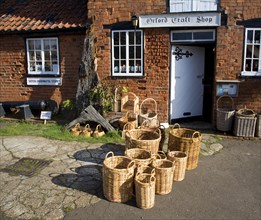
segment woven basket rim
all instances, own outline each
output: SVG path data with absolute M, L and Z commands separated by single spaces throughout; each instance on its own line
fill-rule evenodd
M 172 161 L 171 161 L 167 159 L 168 160 L 164 159 L 156 159 L 152 162 L 152 166 L 156 169 L 162 170 L 165 169 L 171 169 L 176 166 L 175 165 Z M 159 161 L 163 163 L 167 163 L 172 165 L 171 166 L 165 167 L 159 167 L 156 165 L 154 164 L 157 163 Z
M 123 171 L 124 172 L 129 169 L 131 169 L 135 167 L 135 163 L 134 162 L 132 166 L 128 167 L 128 165 L 132 162 L 134 161 L 128 157 L 124 156 L 112 156 L 114 157 L 109 157 L 105 159 L 104 158 L 103 165 L 108 169 L 120 171 Z M 107 161 L 113 160 L 115 159 L 119 159 L 119 158 L 128 160 L 129 161 L 130 161 L 127 166 L 126 168 L 120 168 L 122 169 L 114 168 L 110 167 L 108 163 L 107 165 Z
M 172 128 L 174 129 L 170 129 L 169 132 L 169 133 L 177 138 L 181 138 L 186 140 L 197 139 L 201 139 L 202 137 L 202 136 L 201 132 L 191 129 L 185 128 Z M 176 130 L 182 130 L 191 132 L 192 134 L 192 136 L 195 132 L 199 134 L 199 136 L 197 137 L 193 137 L 195 138 L 191 137 L 182 137 L 175 134 L 174 132 L 178 131 Z

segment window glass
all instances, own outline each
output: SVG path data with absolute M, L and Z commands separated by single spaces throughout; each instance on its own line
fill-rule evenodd
M 173 33 L 173 38 L 171 38 L 175 41 L 181 40 L 184 41 L 188 40 L 192 40 L 192 33 L 190 32 L 182 32 L 180 33 L 176 32 L 178 33 Z
M 143 34 L 142 30 L 127 30 L 125 31 L 121 30 L 119 31 L 113 31 L 112 36 L 113 37 L 112 42 L 112 75 L 117 76 L 142 76 L 143 72 L 141 65 L 143 62 Z
M 210 31 L 212 32 L 207 32 L 207 31 L 205 32 L 196 32 L 193 34 L 193 38 L 194 40 L 198 40 L 202 39 L 200 40 L 214 39 L 214 32 Z
M 260 48 L 261 46 L 261 38 L 260 36 L 261 28 L 246 28 L 245 32 L 244 57 L 243 70 L 240 75 L 247 76 L 261 76 L 261 60 L 260 62 L 261 54 Z
M 59 59 L 58 48 L 58 39 L 56 38 L 34 38 L 36 39 L 31 38 L 26 40 L 27 48 L 28 70 L 28 74 L 53 74 L 58 75 L 59 73 L 59 67 L 58 63 Z

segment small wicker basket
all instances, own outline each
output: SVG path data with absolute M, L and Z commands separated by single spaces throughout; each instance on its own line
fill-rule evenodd
M 179 151 L 186 152 L 187 154 L 187 170 L 191 170 L 196 168 L 198 166 L 198 162 L 202 137 L 201 133 L 197 131 L 190 129 L 182 128 L 181 129 L 179 124 L 174 124 L 174 126 L 170 128 L 169 133 L 168 147 L 168 151 Z
M 175 166 L 173 162 L 169 160 L 167 160 L 155 159 L 157 160 L 153 160 L 152 164 L 151 164 L 154 169 L 155 167 L 156 179 L 156 191 L 155 189 L 156 194 L 164 195 L 169 193 L 172 191 L 173 177 Z
M 101 137 L 105 135 L 105 133 L 102 128 L 100 124 L 99 124 L 95 127 L 97 128 L 93 131 L 92 136 L 95 137 Z
M 124 93 L 121 99 L 121 112 L 134 112 L 132 113 L 138 114 L 139 110 L 139 99 L 137 95 L 135 93 L 131 92 L 126 92 L 128 93 Z
M 92 131 L 89 124 L 86 124 L 83 130 L 82 131 L 81 135 L 85 136 L 86 137 L 90 137 L 92 135 Z
M 132 129 L 134 130 L 127 131 L 125 136 L 126 146 L 127 149 L 135 148 L 139 148 L 151 151 L 152 154 L 157 154 L 159 149 L 159 145 L 161 138 L 161 133 L 159 129 L 154 131 L 149 130 L 145 129 Z
M 81 128 L 80 123 L 76 123 L 78 124 L 74 124 L 76 125 L 70 130 L 71 134 L 75 136 L 79 136 L 82 131 Z
M 157 119 L 157 102 L 152 98 L 147 98 L 143 100 L 140 106 L 140 108 L 138 118 L 138 124 L 141 125 L 142 125 L 145 120 L 148 120 Z M 157 125 L 157 121 L 153 121 L 152 120 L 151 125 L 155 126 Z M 151 104 L 149 103 L 153 103 L 154 106 L 151 109 Z M 153 124 L 154 123 L 156 124 Z
M 129 158 L 128 157 L 120 156 L 114 156 L 113 152 L 109 152 L 105 157 L 105 159 L 103 162 L 103 168 L 102 172 L 103 176 L 103 192 L 106 199 L 113 202 L 125 202 L 132 198 L 133 192 L 133 184 L 134 176 L 135 162 Z M 108 156 L 111 155 L 111 157 Z
M 155 203 L 155 186 L 156 180 L 154 175 L 144 174 L 137 174 L 135 178 L 135 191 L 136 201 L 137 207 L 144 209 L 148 209 L 153 207 Z
M 167 155 L 167 156 L 169 160 L 174 162 L 175 166 L 173 178 L 174 181 L 180 181 L 184 180 L 185 176 L 186 169 L 187 165 L 187 154 L 185 152 L 179 151 L 169 151 Z

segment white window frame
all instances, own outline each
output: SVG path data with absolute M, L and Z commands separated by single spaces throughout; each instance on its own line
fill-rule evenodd
M 244 51 L 243 64 L 243 69 L 241 73 L 241 76 L 261 76 L 261 28 L 246 28 L 245 31 Z M 260 57 L 256 58 L 253 57 L 254 53 L 252 52 L 252 56 L 251 58 L 247 58 L 247 46 L 252 46 L 252 51 L 254 46 L 258 46 L 259 44 L 259 56 Z M 260 31 L 260 37 L 259 41 L 255 41 L 255 34 L 253 34 L 252 42 L 248 42 L 248 31 L 254 31 L 252 32 L 259 31 Z M 252 66 L 252 64 L 254 60 L 258 60 L 258 70 L 256 71 L 252 71 L 253 64 Z M 249 71 L 246 70 L 247 60 L 251 60 L 251 70 Z
M 111 58 L 112 62 L 112 76 L 129 76 L 127 77 L 136 76 L 143 76 L 143 66 L 144 60 L 143 62 L 144 44 L 144 37 L 143 30 L 116 30 L 112 31 L 112 54 Z M 126 64 L 125 69 L 126 67 L 126 72 L 121 72 L 122 67 L 118 66 L 115 66 L 115 62 L 113 61 L 117 61 L 115 57 L 115 53 L 114 48 L 115 50 L 114 38 L 114 34 L 117 33 L 126 33 Z M 135 33 L 140 32 L 141 34 L 141 44 L 137 45 L 136 43 L 134 46 L 140 46 L 141 48 L 141 58 L 135 58 L 134 56 L 134 62 L 137 62 L 135 61 L 140 60 L 140 66 L 135 66 L 130 67 L 129 64 L 130 59 L 129 56 L 129 46 L 130 48 L 129 41 L 129 34 L 130 32 L 134 33 L 135 37 L 136 36 Z M 119 59 L 119 61 L 121 60 L 123 59 Z
M 58 38 L 56 37 L 47 37 L 43 38 L 27 38 L 26 40 L 27 60 L 27 67 L 28 75 L 60 75 L 60 71 L 59 54 L 59 45 Z M 50 47 L 49 51 L 56 51 L 57 58 L 58 59 L 53 62 L 57 62 L 54 64 L 52 64 L 53 71 L 46 71 L 45 64 L 45 55 L 44 44 L 44 40 L 54 40 L 56 44 L 55 43 L 56 47 L 55 49 L 51 49 Z M 31 41 L 40 41 L 41 48 L 40 49 L 36 49 L 34 43 L 34 49 L 32 50 L 29 49 L 29 42 Z M 39 53 L 41 58 L 37 61 L 36 60 L 36 52 L 38 52 Z M 34 51 L 34 59 L 30 59 L 30 52 L 31 52 Z M 31 67 L 31 65 L 29 64 L 34 62 L 35 64 L 35 69 L 34 71 Z M 50 56 L 50 63 L 52 63 L 51 53 Z M 37 68 L 37 63 L 40 63 L 39 68 Z
M 214 42 L 216 37 L 215 34 L 215 29 L 203 29 L 201 30 L 179 30 L 171 31 L 171 42 L 177 42 L 175 43 L 180 42 Z M 196 33 L 200 33 L 203 32 L 212 32 L 213 34 L 213 38 L 211 39 L 194 39 L 194 34 Z M 173 34 L 177 33 L 192 33 L 192 39 L 187 39 L 175 40 L 174 41 L 173 36 Z

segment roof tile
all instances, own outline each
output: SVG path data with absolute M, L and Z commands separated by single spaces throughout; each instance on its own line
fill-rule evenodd
M 25 0 L 21 1 L 13 0 L 0 0 L 0 32 L 25 31 L 45 30 L 58 28 L 62 29 L 79 28 L 85 27 L 87 23 L 87 0 L 44 0 L 46 1 L 38 0 Z

